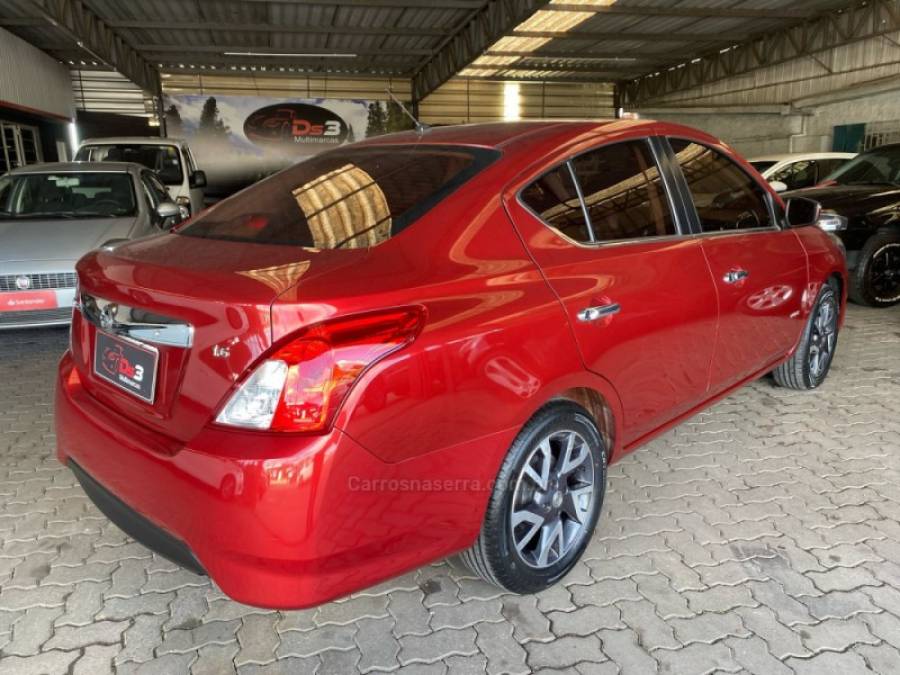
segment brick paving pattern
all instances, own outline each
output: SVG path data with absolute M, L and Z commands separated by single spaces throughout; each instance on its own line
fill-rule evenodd
M 341 601 L 307 611 L 269 612 L 231 602 L 207 579 L 185 572 L 128 539 L 97 511 L 53 455 L 52 384 L 56 361 L 67 340 L 63 329 L 0 333 L 0 675 L 30 673 L 249 675 L 283 673 L 525 673 L 549 670 L 574 674 L 751 672 L 765 674 L 900 673 L 900 309 L 876 311 L 851 306 L 831 376 L 821 390 L 810 394 L 777 389 L 766 379 L 747 387 L 613 466 L 602 520 L 583 560 L 562 584 L 537 596 L 513 597 L 476 580 L 453 560 L 431 565 Z

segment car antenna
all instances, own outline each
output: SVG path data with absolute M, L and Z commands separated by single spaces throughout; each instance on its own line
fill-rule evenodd
M 419 121 L 394 94 L 390 88 L 387 88 L 386 91 L 391 100 L 400 107 L 400 108 L 414 123 L 416 132 L 421 136 L 432 128 L 428 125 Z

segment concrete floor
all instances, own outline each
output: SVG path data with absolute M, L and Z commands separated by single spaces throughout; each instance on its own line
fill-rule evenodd
M 562 584 L 538 596 L 514 597 L 475 580 L 453 560 L 432 565 L 347 599 L 303 612 L 268 612 L 232 603 L 208 580 L 180 570 L 125 537 L 90 504 L 69 472 L 54 460 L 52 382 L 57 359 L 67 342 L 64 330 L 9 332 L 0 339 L 0 674 L 65 673 L 320 673 L 332 672 L 523 673 L 552 668 L 567 673 L 703 673 L 714 671 L 765 673 L 900 673 L 900 309 L 876 311 L 852 306 L 830 378 L 817 393 L 800 393 L 776 388 L 766 379 L 751 385 L 613 466 L 602 519 L 584 559 Z

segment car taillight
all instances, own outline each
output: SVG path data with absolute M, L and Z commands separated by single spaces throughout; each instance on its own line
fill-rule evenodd
M 304 329 L 262 362 L 231 396 L 216 418 L 217 423 L 233 427 L 284 432 L 320 432 L 329 428 L 340 405 L 360 375 L 379 360 L 411 343 L 417 336 L 424 322 L 424 310 L 416 306 L 333 319 Z

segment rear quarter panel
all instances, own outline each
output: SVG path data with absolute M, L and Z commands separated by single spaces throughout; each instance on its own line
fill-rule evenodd
M 588 386 L 612 396 L 602 380 L 584 369 L 562 308 L 526 251 L 501 205 L 500 194 L 508 172 L 498 167 L 476 178 L 477 184 L 461 190 L 406 231 L 373 250 L 350 274 L 323 275 L 283 294 L 272 308 L 275 340 L 286 339 L 291 328 L 334 315 L 411 304 L 424 305 L 428 315 L 423 332 L 412 345 L 377 364 L 354 387 L 336 419 L 336 426 L 385 462 L 397 462 L 471 442 L 507 430 L 518 430 L 540 406 L 570 387 Z M 496 469 L 505 452 L 492 451 L 483 460 Z

